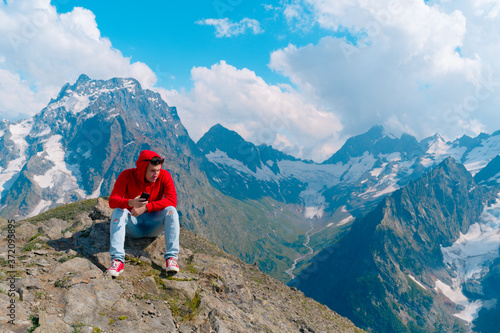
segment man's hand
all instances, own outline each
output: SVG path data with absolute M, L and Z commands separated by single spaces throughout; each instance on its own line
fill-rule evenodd
M 137 208 L 136 207 L 132 208 L 131 213 L 132 216 L 137 217 L 141 215 L 142 214 L 147 211 L 147 208 L 144 204 L 144 206 Z
M 146 206 L 148 202 L 146 199 L 140 198 L 140 195 L 139 195 L 133 199 L 131 199 L 128 201 L 128 205 L 131 207 L 138 208 L 144 207 Z
M 128 200 L 128 206 L 133 207 L 131 211 L 132 216 L 137 217 L 147 211 L 147 207 L 146 206 L 148 202 L 146 199 L 140 198 L 140 195 L 139 195 L 133 199 Z

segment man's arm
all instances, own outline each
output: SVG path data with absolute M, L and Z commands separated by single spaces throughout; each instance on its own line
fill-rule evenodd
M 115 182 L 112 192 L 109 199 L 109 205 L 111 209 L 117 208 L 126 209 L 130 208 L 129 204 L 129 200 L 126 196 L 127 184 L 127 180 L 126 173 L 122 172 L 118 177 Z

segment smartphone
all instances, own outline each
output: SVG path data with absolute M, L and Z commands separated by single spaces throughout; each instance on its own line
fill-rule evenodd
M 140 197 L 142 199 L 148 200 L 150 196 L 150 194 L 148 193 L 143 192 Z

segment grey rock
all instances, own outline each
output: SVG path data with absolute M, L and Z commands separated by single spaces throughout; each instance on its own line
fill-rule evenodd
M 122 298 L 116 302 L 112 307 L 110 312 L 107 312 L 110 317 L 115 318 L 123 317 L 124 316 L 131 320 L 135 320 L 139 319 L 136 308 L 132 305 L 132 303 Z
M 58 315 L 41 312 L 39 318 L 39 322 L 40 326 L 35 329 L 33 333 L 65 333 L 63 332 L 71 333 L 75 331 L 69 325 L 62 321 L 62 320 Z
M 35 301 L 35 297 L 28 289 L 24 288 L 20 288 L 19 290 L 20 292 L 20 296 L 23 302 L 27 302 L 27 303 Z
M 24 287 L 30 290 L 33 289 L 42 289 L 43 287 L 42 283 L 41 283 L 40 279 L 39 279 L 35 277 L 27 277 L 23 279 L 22 278 L 21 282 Z
M 93 281 L 88 284 L 79 284 L 75 285 L 66 292 L 65 299 L 66 308 L 65 306 L 64 322 L 68 323 L 81 323 L 91 325 L 94 321 L 98 313 L 106 310 L 112 307 L 112 305 L 118 301 L 123 291 L 117 284 L 112 281 L 101 280 L 99 281 Z
M 57 265 L 54 268 L 51 272 L 52 276 L 59 281 L 64 282 L 65 286 L 70 286 L 79 283 L 89 283 L 93 279 L 97 279 L 102 278 L 103 272 L 96 266 L 86 259 L 77 257 Z
M 0 283 L 0 292 L 6 295 L 8 295 L 9 292 L 12 292 L 8 281 L 4 281 L 6 282 Z M 14 289 L 15 297 L 19 299 L 20 295 L 17 290 L 19 289 L 20 284 L 17 280 L 13 285 Z
M 94 220 L 109 219 L 111 216 L 113 210 L 109 207 L 109 205 L 107 201 L 101 198 L 98 198 L 98 200 L 93 212 L 89 216 Z
M 6 332 L 23 333 L 27 332 L 32 325 L 31 321 L 29 319 L 28 314 L 22 302 L 17 299 L 16 298 L 14 303 L 11 302 L 11 298 L 4 294 L 0 292 L 0 309 L 3 311 L 0 311 L 0 332 Z M 10 320 L 14 320 L 15 325 L 9 324 Z M 14 305 L 14 309 L 10 308 L 12 303 Z
M 158 295 L 159 291 L 154 278 L 153 276 L 147 276 L 149 277 L 143 279 L 138 282 L 138 287 L 142 289 L 145 292 L 154 295 Z
M 194 298 L 198 287 L 198 283 L 195 281 L 179 281 L 175 280 L 163 279 L 165 286 L 169 292 L 177 292 L 183 294 L 187 297 L 191 299 L 193 299 Z

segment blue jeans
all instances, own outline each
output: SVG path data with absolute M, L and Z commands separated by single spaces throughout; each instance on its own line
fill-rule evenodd
M 172 257 L 177 259 L 179 250 L 179 236 L 180 230 L 178 213 L 174 207 L 170 206 L 165 209 L 150 213 L 146 212 L 137 217 L 132 216 L 128 209 L 124 209 L 116 208 L 111 215 L 110 232 L 110 251 L 111 259 L 117 259 L 123 262 L 125 261 L 125 252 L 124 247 L 125 239 L 125 235 L 131 238 L 157 237 L 164 231 L 165 239 L 166 251 L 164 255 L 165 259 Z

